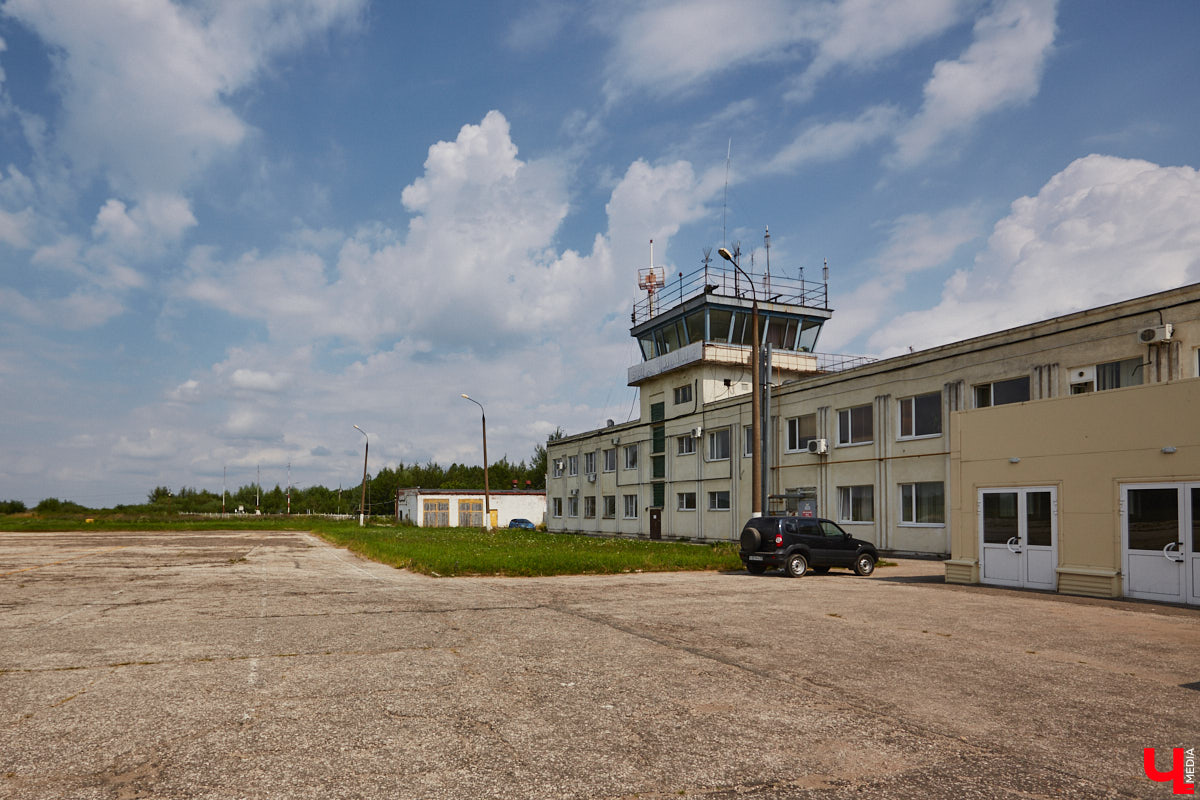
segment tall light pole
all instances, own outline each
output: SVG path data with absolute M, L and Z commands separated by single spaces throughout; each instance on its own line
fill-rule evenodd
M 365 439 L 364 452 L 364 465 L 363 470 L 362 493 L 360 504 L 360 527 L 365 526 L 365 509 L 367 476 L 367 461 L 369 449 L 369 435 L 358 426 L 354 424 L 354 428 L 364 435 Z
M 750 285 L 753 299 L 752 308 L 752 334 L 753 344 L 751 356 L 752 388 L 752 517 L 761 517 L 763 512 L 762 495 L 762 478 L 760 467 L 762 457 L 761 396 L 759 312 L 757 293 L 753 280 L 742 269 L 728 249 L 722 247 L 717 251 L 721 257 L 732 264 L 734 268 L 746 278 Z
M 490 498 L 488 476 L 488 465 L 486 443 L 486 414 L 483 405 L 465 393 L 460 395 L 462 398 L 474 403 L 481 408 L 483 450 L 484 470 L 485 492 L 485 530 L 491 530 L 490 503 Z

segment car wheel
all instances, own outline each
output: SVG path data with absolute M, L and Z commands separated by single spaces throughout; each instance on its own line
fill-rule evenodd
M 830 571 L 830 567 L 826 566 L 815 566 L 811 569 L 817 574 L 825 574 Z
M 863 553 L 858 556 L 855 562 L 853 569 L 856 574 L 860 576 L 868 576 L 872 574 L 875 568 L 876 562 L 874 557 L 867 553 Z
M 764 574 L 766 570 L 766 564 L 756 562 L 747 564 L 747 571 L 753 575 L 760 575 Z
M 789 577 L 800 577 L 804 576 L 808 568 L 808 563 L 806 559 L 802 554 L 797 553 L 790 556 L 787 560 L 784 570 L 785 575 Z

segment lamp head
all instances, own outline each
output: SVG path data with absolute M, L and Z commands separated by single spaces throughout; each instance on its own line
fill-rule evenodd
M 734 263 L 733 257 L 729 250 L 723 247 L 718 249 L 718 254 L 724 259 L 733 263 Z
M 464 393 L 460 395 L 463 399 L 467 399 L 470 400 L 471 398 L 466 394 Z

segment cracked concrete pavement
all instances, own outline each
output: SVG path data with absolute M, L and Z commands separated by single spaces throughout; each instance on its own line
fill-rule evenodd
M 433 579 L 361 560 L 306 533 L 242 532 L 0 533 L 0 798 L 756 798 L 1094 798 L 1171 797 L 1170 787 L 1142 775 L 1142 747 L 1157 747 L 1165 770 L 1168 748 L 1200 746 L 1200 610 L 943 584 L 938 562 L 904 561 L 867 579 L 837 572 L 798 579 L 714 572 L 520 579 Z

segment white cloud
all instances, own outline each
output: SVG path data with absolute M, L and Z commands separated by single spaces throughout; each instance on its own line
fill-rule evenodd
M 159 252 L 163 246 L 176 240 L 188 229 L 197 224 L 188 200 L 181 195 L 151 193 L 131 210 L 120 200 L 113 198 L 108 199 L 99 211 L 92 229 L 93 236 L 109 244 L 119 251 L 141 257 Z
M 940 304 L 931 309 L 903 314 L 872 335 L 869 345 L 887 354 L 898 352 L 896 342 L 926 347 L 1200 281 L 1200 231 L 1194 222 L 1200 218 L 1200 174 L 1192 167 L 1163 167 L 1144 161 L 1094 155 L 1078 159 L 1052 178 L 1035 197 L 1022 197 L 1012 204 L 1011 213 L 995 225 L 986 249 L 976 256 L 973 268 L 956 272 L 945 284 Z
M 30 28 L 57 51 L 53 66 L 62 95 L 62 115 L 55 142 L 72 167 L 103 175 L 122 194 L 137 195 L 153 191 L 175 192 L 217 157 L 242 143 L 249 129 L 228 106 L 227 98 L 257 77 L 269 59 L 338 24 L 353 20 L 361 7 L 359 0 L 270 0 L 261 3 L 213 2 L 188 7 L 161 0 L 114 0 L 102 3 L 89 0 L 61 0 L 48 4 L 37 0 L 8 0 L 2 11 Z
M 992 13 L 979 19 L 974 26 L 974 41 L 958 60 L 938 62 L 924 88 L 924 103 L 922 109 L 898 136 L 894 165 L 908 167 L 926 160 L 948 137 L 972 127 L 979 119 L 1001 108 L 1029 101 L 1038 91 L 1043 67 L 1056 33 L 1054 0 L 1002 0 Z
M 889 106 L 874 106 L 865 110 L 854 120 L 815 124 L 802 131 L 794 140 L 779 151 L 764 168 L 764 172 L 791 171 L 808 164 L 831 161 L 846 157 L 858 149 L 893 133 L 900 116 L 896 108 Z

